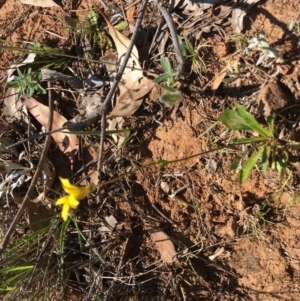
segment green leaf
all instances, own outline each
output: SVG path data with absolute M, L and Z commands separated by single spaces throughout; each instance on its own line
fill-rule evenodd
M 275 114 L 273 115 L 268 116 L 267 121 L 267 125 L 268 123 L 269 130 L 272 135 L 272 137 L 274 137 L 275 131 L 274 127 L 276 116 Z
M 268 137 L 272 136 L 269 131 L 268 131 L 261 126 L 257 121 L 252 114 L 248 113 L 245 108 L 241 105 L 237 104 L 235 109 L 238 114 L 242 119 L 244 123 L 248 125 L 251 129 L 257 132 L 263 136 Z
M 232 163 L 230 167 L 231 170 L 236 170 L 239 166 L 242 159 L 242 156 L 238 157 L 232 162 Z
M 171 105 L 175 104 L 180 98 L 181 94 L 179 90 L 177 93 L 170 93 L 164 94 L 159 97 L 159 101 L 165 103 L 167 103 Z
M 288 153 L 285 151 L 284 151 L 276 162 L 276 168 L 279 173 L 280 179 L 282 181 L 286 172 L 287 164 L 288 166 L 289 157 Z
M 239 174 L 239 181 L 240 183 L 244 183 L 248 178 L 250 172 L 255 165 L 258 159 L 261 155 L 264 149 L 262 147 L 261 149 L 251 156 L 245 163 Z
M 23 75 L 20 70 L 21 69 L 17 68 L 17 72 L 19 76 L 19 77 L 23 77 Z
M 187 55 L 186 49 L 184 45 L 181 37 L 179 36 L 178 35 L 178 40 L 180 48 L 180 50 L 184 58 L 185 57 L 186 59 Z
M 120 30 L 124 30 L 128 27 L 128 23 L 126 21 L 122 21 L 113 27 L 117 28 L 116 29 Z
M 264 175 L 268 174 L 267 173 L 268 166 L 269 164 L 270 148 L 266 145 L 263 147 L 262 160 L 261 164 Z
M 153 80 L 153 82 L 158 83 L 160 83 L 169 79 L 170 77 L 171 76 L 167 73 L 164 73 L 158 76 L 158 77 Z
M 180 91 L 176 89 L 169 86 L 164 85 L 160 85 L 160 87 L 170 93 L 176 93 Z
M 169 76 L 173 76 L 173 71 L 170 61 L 167 57 L 162 57 L 160 60 L 162 66 L 165 71 L 165 72 L 169 74 Z
M 222 114 L 220 117 L 220 121 L 226 125 L 229 129 L 236 130 L 251 130 L 251 127 L 247 124 L 245 123 L 244 119 L 239 116 L 238 112 L 237 112 L 234 110 L 226 109 Z
M 42 86 L 38 84 L 37 86 L 37 90 L 41 93 L 44 94 L 48 93 L 47 92 Z
M 252 137 L 248 138 L 235 138 L 231 140 L 231 143 L 236 145 L 243 144 L 250 144 L 255 143 L 262 142 L 266 141 L 267 138 L 263 137 Z

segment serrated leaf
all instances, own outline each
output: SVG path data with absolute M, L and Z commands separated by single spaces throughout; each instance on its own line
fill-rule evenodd
M 219 120 L 226 125 L 229 129 L 236 130 L 251 130 L 251 127 L 247 124 L 245 123 L 244 119 L 239 116 L 238 112 L 237 112 L 234 110 L 226 109 L 221 115 Z
M 261 148 L 261 149 L 251 156 L 245 163 L 239 174 L 239 182 L 242 183 L 243 183 L 248 179 L 250 172 L 255 165 L 258 159 L 261 155 L 263 151 L 263 148 Z
M 244 123 L 248 125 L 251 129 L 257 132 L 261 135 L 267 137 L 268 137 L 272 136 L 269 131 L 268 131 L 261 126 L 254 117 L 253 115 L 246 111 L 246 109 L 241 105 L 237 104 L 235 109 L 238 114 L 242 119 Z
M 19 77 L 23 77 L 23 75 L 20 70 L 21 69 L 17 68 L 17 72 Z

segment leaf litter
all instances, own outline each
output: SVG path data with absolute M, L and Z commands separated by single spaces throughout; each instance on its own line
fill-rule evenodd
M 62 271 L 66 267 L 63 286 L 68 297 L 77 300 L 67 289 L 78 288 L 79 298 L 89 296 L 112 300 L 121 297 L 134 300 L 160 298 L 184 300 L 241 299 L 257 300 L 256 290 L 260 289 L 259 300 L 271 301 L 272 291 L 287 300 L 297 296 L 285 289 L 297 289 L 295 282 L 286 272 L 291 268 L 295 279 L 299 276 L 297 262 L 298 255 L 296 238 L 299 234 L 298 209 L 296 203 L 284 209 L 286 215 L 275 214 L 267 203 L 280 186 L 271 172 L 265 178 L 255 169 L 247 181 L 239 187 L 235 182 L 238 176 L 228 168 L 233 156 L 229 147 L 222 153 L 207 154 L 202 158 L 167 166 L 163 169 L 144 169 L 133 176 L 109 185 L 100 190 L 103 202 L 96 204 L 94 195 L 82 203 L 66 233 L 63 250 L 56 246 L 58 234 L 48 235 L 48 243 L 38 245 L 47 250 L 50 241 L 52 251 L 41 254 L 49 263 L 43 271 L 53 272 L 53 279 L 60 279 L 61 274 L 54 272 L 58 257 L 64 259 Z M 222 64 L 227 60 L 233 65 L 233 60 L 206 53 L 203 58 L 207 68 L 199 75 L 184 78 L 183 98 L 177 106 L 166 107 L 156 102 L 159 96 L 150 91 L 149 99 L 143 108 L 143 116 L 125 117 L 133 115 L 139 108 L 145 95 L 142 88 L 143 72 L 135 72 L 140 59 L 136 53 L 130 60 L 130 70 L 120 84 L 117 99 L 123 106 L 113 106 L 109 122 L 110 128 L 118 127 L 129 128 L 131 132 L 129 143 L 125 144 L 116 136 L 107 136 L 105 140 L 104 167 L 99 172 L 105 180 L 109 180 L 150 160 L 181 159 L 187 154 L 194 154 L 229 141 L 232 134 L 212 125 L 224 110 L 241 103 L 254 115 L 259 115 L 258 108 L 260 100 L 272 95 L 271 112 L 282 109 L 280 99 L 284 97 L 273 89 L 271 83 L 280 88 L 285 96 L 292 101 L 287 87 L 297 88 L 297 76 L 274 75 L 278 64 L 271 56 L 259 57 L 260 48 L 250 50 L 250 57 L 241 51 L 238 56 L 241 63 L 241 73 L 227 65 L 222 71 Z M 230 47 L 236 47 L 230 35 L 237 25 L 236 32 L 247 33 L 248 42 L 253 36 L 246 30 L 245 11 L 257 30 L 263 28 L 258 22 L 264 23 L 267 39 L 274 33 L 272 44 L 283 34 L 277 25 L 269 26 L 269 19 L 264 10 L 274 15 L 284 25 L 288 16 L 277 15 L 273 2 L 268 1 L 256 7 L 256 14 L 252 14 L 238 3 L 234 7 L 227 1 L 175 1 L 176 13 L 183 11 L 185 15 L 172 14 L 180 35 L 183 27 L 193 46 L 199 43 L 220 39 L 225 45 L 230 39 Z M 60 96 L 59 88 L 69 97 L 68 101 L 80 111 L 78 122 L 101 112 L 101 95 L 114 76 L 113 72 L 104 89 L 97 77 L 83 76 L 85 84 L 90 79 L 89 87 L 94 86 L 99 94 L 95 99 L 85 94 L 85 87 L 79 92 L 64 74 L 65 70 L 53 75 L 53 86 Z M 98 173 L 94 165 L 99 151 L 97 142 L 92 135 L 82 138 L 83 154 L 79 161 L 83 170 L 82 178 L 93 173 L 93 182 L 98 181 Z M 262 229 L 264 213 L 277 225 L 284 221 L 287 226 L 274 229 L 266 222 L 266 227 L 275 238 L 269 241 L 270 235 L 265 231 L 263 239 L 257 238 L 253 231 Z M 161 51 L 173 61 L 172 45 L 166 29 L 166 38 Z M 121 62 L 128 43 L 115 32 L 110 35 L 125 44 L 124 48 L 118 51 L 117 65 Z M 49 204 L 56 200 L 59 188 L 55 182 L 49 184 Z M 10 112 L 3 116 L 5 127 L 9 114 L 15 115 L 26 107 L 14 107 L 14 98 Z M 38 153 L 40 141 L 26 144 L 31 154 Z M 34 225 L 43 219 L 32 220 L 32 211 L 36 218 L 43 215 L 36 208 L 27 214 Z M 61 115 L 67 116 L 63 101 L 59 96 L 56 104 Z M 288 182 L 289 196 L 287 203 L 292 204 L 296 192 Z M 149 225 L 144 224 L 139 214 L 145 214 L 155 222 Z M 296 125 L 292 134 L 298 131 L 293 114 L 289 112 L 285 117 Z M 172 198 L 164 194 L 179 190 L 181 186 L 190 188 L 179 192 Z M 157 25 L 148 12 L 145 24 Z M 95 153 L 92 159 L 85 152 L 86 147 L 93 148 Z M 159 215 L 151 209 L 151 204 L 156 205 L 165 217 Z M 132 187 L 139 182 L 142 192 L 138 193 Z M 214 161 L 217 168 L 207 168 L 207 162 Z M 229 14 L 233 8 L 240 8 L 240 14 Z M 156 7 L 150 3 L 148 9 L 156 14 Z M 139 213 L 133 209 L 132 201 L 140 207 Z M 98 130 L 96 123 L 90 126 L 90 132 Z M 62 163 L 58 165 L 58 175 L 64 170 Z M 224 8 L 230 12 L 226 17 L 221 17 Z M 43 170 L 51 179 L 55 177 L 50 171 Z M 28 216 L 24 215 L 23 225 L 28 225 Z M 243 1 L 247 8 L 255 1 Z M 41 205 L 44 199 L 41 195 L 36 204 Z M 59 282 L 52 285 L 61 292 Z M 31 297 L 36 294 L 34 286 L 30 291 Z M 42 186 L 48 187 L 47 181 L 41 180 Z M 281 210 L 280 196 L 278 204 L 277 213 Z M 156 45 L 150 55 L 157 54 Z M 158 67 L 154 58 L 151 66 Z M 82 12 L 81 5 L 74 14 Z M 275 1 L 276 5 L 283 7 L 281 2 Z M 55 33 L 55 27 L 47 23 Z M 106 221 L 111 225 L 104 229 Z M 48 156 L 53 159 L 52 149 Z M 267 289 L 270 294 L 260 293 Z M 66 120 L 57 123 L 66 125 Z M 34 277 L 32 283 L 39 283 Z M 231 23 L 236 16 L 236 24 Z M 76 40 L 77 48 L 81 40 Z M 210 97 L 215 91 L 215 99 Z M 175 221 L 176 227 L 168 219 Z M 62 296 L 55 295 L 59 301 Z M 71 97 L 72 93 L 80 98 Z M 153 293 L 153 287 L 158 289 Z

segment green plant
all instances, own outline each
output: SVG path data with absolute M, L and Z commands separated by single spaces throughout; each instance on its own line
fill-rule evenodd
M 113 47 L 113 43 L 109 36 L 108 36 L 104 30 L 100 30 L 98 26 L 98 22 L 99 16 L 97 12 L 93 10 L 91 10 L 88 15 L 88 19 L 91 35 L 91 36 L 94 40 L 95 43 L 99 45 L 100 49 L 105 49 L 107 45 L 111 50 Z
M 26 95 L 28 99 L 37 91 L 43 94 L 47 94 L 45 89 L 41 87 L 39 83 L 42 77 L 41 72 L 32 72 L 31 68 L 30 67 L 27 71 L 27 75 L 25 71 L 23 75 L 18 67 L 17 70 L 18 76 L 15 76 L 13 80 L 7 83 L 7 87 L 11 87 L 18 88 L 19 90 L 18 95 L 18 99 L 22 98 L 26 93 Z
M 175 72 L 174 72 L 171 64 L 169 58 L 165 57 L 160 58 L 160 62 L 164 71 L 164 73 L 160 75 L 152 81 L 159 84 L 163 82 L 165 82 L 167 86 L 171 87 L 172 86 L 175 84 Z
M 264 32 L 260 32 L 257 37 L 250 39 L 247 47 L 244 51 L 244 54 L 249 55 L 249 50 L 255 50 L 261 53 L 256 63 L 256 65 L 260 65 L 267 57 L 272 58 L 276 58 L 280 56 L 280 54 L 275 48 L 270 46 L 268 42 L 266 41 L 265 34 Z
M 160 96 L 159 100 L 164 103 L 168 105 L 172 105 L 176 103 L 180 97 L 181 93 L 180 91 L 172 87 L 175 85 L 175 73 L 170 62 L 169 58 L 163 56 L 160 60 L 164 73 L 160 75 L 152 81 L 158 84 L 162 88 L 168 92 Z M 162 85 L 161 83 L 166 83 L 166 85 Z
M 192 72 L 194 72 L 198 74 L 201 74 L 201 72 L 206 70 L 206 65 L 203 59 L 202 48 L 207 47 L 209 47 L 209 44 L 205 41 L 194 48 L 192 44 L 188 39 L 187 35 L 183 35 L 183 37 L 179 37 L 179 39 L 181 50 L 183 55 L 186 59 L 191 61 L 192 65 Z
M 261 158 L 261 166 L 265 175 L 269 166 L 276 168 L 279 173 L 281 181 L 285 175 L 289 159 L 289 150 L 299 148 L 299 143 L 292 141 L 284 141 L 279 138 L 275 131 L 275 115 L 272 115 L 267 118 L 268 129 L 266 129 L 241 105 L 236 105 L 235 110 L 228 109 L 224 111 L 219 120 L 226 125 L 229 129 L 237 131 L 243 131 L 247 130 L 252 132 L 252 136 L 244 138 L 235 138 L 230 141 L 233 146 L 240 145 L 251 145 L 251 147 L 246 149 L 241 156 L 238 156 L 231 165 L 231 169 L 236 170 L 240 167 L 243 157 L 251 152 L 253 154 L 246 161 L 239 171 L 239 180 L 241 184 L 246 181 L 250 172 L 256 164 L 259 158 Z

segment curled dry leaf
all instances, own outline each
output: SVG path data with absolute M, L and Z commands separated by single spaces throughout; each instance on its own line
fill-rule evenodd
M 51 134 L 53 138 L 62 152 L 67 155 L 72 165 L 73 162 L 78 150 L 78 140 L 75 134 L 67 134 L 68 130 L 64 130 L 64 132 L 57 132 Z M 21 98 L 23 104 L 27 109 L 36 119 L 43 127 L 47 128 L 48 124 L 49 112 L 49 107 L 46 106 L 37 101 L 35 98 L 30 98 L 30 100 L 26 100 L 25 98 Z M 67 122 L 66 118 L 59 114 L 58 112 L 54 111 L 53 113 L 53 117 L 52 130 L 58 129 L 58 128 L 62 127 L 65 122 Z
M 164 232 L 160 230 L 158 230 L 150 226 L 147 229 L 154 243 L 155 243 L 160 254 L 165 263 L 169 264 L 177 260 L 176 259 L 177 254 L 173 243 L 170 239 L 168 235 Z
M 117 100 L 117 104 L 112 111 L 108 116 L 108 118 L 129 116 L 135 113 L 135 112 L 140 106 L 142 102 L 141 98 L 147 94 L 151 90 L 154 85 L 154 83 L 143 75 L 143 71 L 139 63 L 138 49 L 134 46 L 130 57 L 127 63 L 126 68 L 122 76 L 122 78 L 119 84 L 119 89 L 120 93 Z M 122 63 L 122 59 L 127 52 L 130 41 L 129 39 L 117 30 L 116 30 L 102 10 L 98 8 L 99 12 L 105 20 L 107 24 L 109 33 L 114 41 L 117 49 L 119 62 Z
M 59 7 L 59 5 L 57 5 L 54 1 L 50 0 L 18 0 L 22 3 L 28 5 L 36 6 L 41 7 Z

